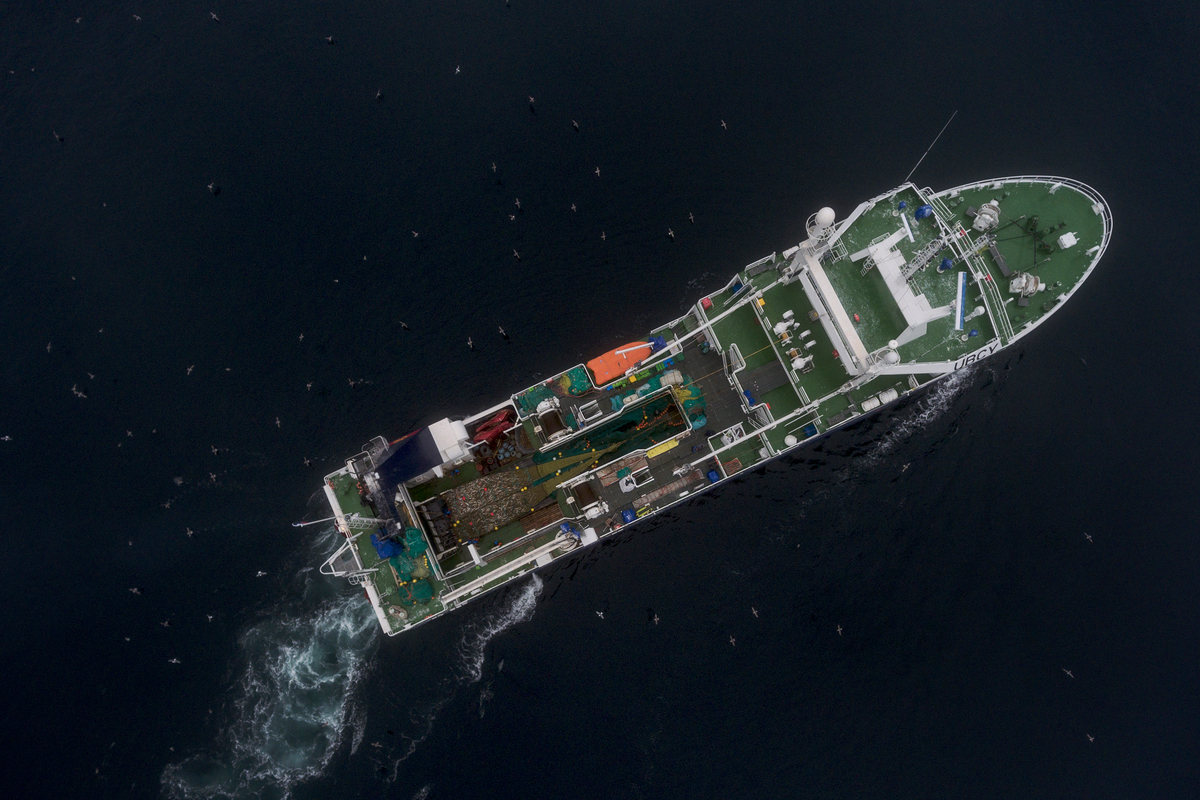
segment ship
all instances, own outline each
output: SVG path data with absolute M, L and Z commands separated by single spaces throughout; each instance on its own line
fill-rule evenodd
M 452 611 L 499 587 L 621 532 L 769 461 L 786 456 L 1012 346 L 1049 320 L 1077 292 L 1104 254 L 1113 229 L 1110 208 L 1095 190 L 1073 179 L 1022 176 L 982 181 L 939 192 L 908 182 L 861 204 L 841 220 L 828 206 L 807 217 L 802 242 L 740 268 L 723 288 L 698 299 L 684 315 L 471 415 L 447 417 L 394 440 L 378 435 L 323 481 L 339 543 L 320 571 L 361 587 L 385 634 L 394 635 Z

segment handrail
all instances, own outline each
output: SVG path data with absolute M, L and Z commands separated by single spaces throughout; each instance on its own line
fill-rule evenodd
M 997 333 L 1001 340 L 1002 345 L 1006 345 L 1014 336 L 1014 332 L 1007 314 L 1003 299 L 990 274 L 978 253 L 969 250 L 966 257 L 966 262 L 970 265 L 977 284 L 981 287 L 981 295 Z

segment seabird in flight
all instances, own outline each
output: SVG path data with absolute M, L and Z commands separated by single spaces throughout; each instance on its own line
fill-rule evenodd
M 1073 679 L 1074 679 L 1074 677 L 1073 673 L 1065 668 L 1062 668 L 1062 671 L 1069 677 Z

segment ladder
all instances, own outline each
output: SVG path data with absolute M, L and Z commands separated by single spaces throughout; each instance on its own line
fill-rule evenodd
M 914 256 L 912 261 L 908 262 L 902 269 L 902 277 L 906 280 L 910 279 L 916 272 L 925 268 L 939 252 L 947 246 L 948 242 L 946 236 L 939 236 L 932 240 Z
M 386 526 L 388 520 L 364 517 L 356 513 L 345 517 L 345 522 L 348 528 L 372 528 Z

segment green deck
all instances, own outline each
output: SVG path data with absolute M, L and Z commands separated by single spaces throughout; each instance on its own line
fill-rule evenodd
M 399 605 L 401 588 L 397 584 L 394 573 L 388 564 L 380 560 L 370 541 L 371 529 L 352 529 L 352 533 L 357 535 L 355 545 L 364 569 L 375 570 L 370 578 L 385 608 L 393 604 Z M 343 473 L 332 478 L 335 495 L 342 510 L 347 515 L 358 514 L 364 517 L 374 516 L 371 510 L 362 504 L 357 492 L 357 480 L 351 475 Z M 427 579 L 433 588 L 435 599 L 427 604 L 405 607 L 408 617 L 408 624 L 415 624 L 430 615 L 443 611 L 443 606 L 436 598 L 445 588 L 445 584 L 439 580 L 431 569 Z
M 1093 210 L 1091 199 L 1066 185 L 1051 194 L 1049 185 L 1027 182 L 1007 182 L 998 190 L 986 187 L 962 192 L 956 204 L 949 208 L 951 223 L 962 223 L 969 231 L 971 224 L 965 214 L 969 207 L 978 207 L 992 199 L 999 199 L 1002 215 L 1001 227 L 995 231 L 997 248 L 1005 258 L 1011 271 L 1027 271 L 1037 275 L 1047 284 L 1047 289 L 1035 297 L 1028 307 L 1022 308 L 1013 303 L 1007 305 L 1007 311 L 1015 330 L 1037 321 L 1053 308 L 1057 296 L 1078 284 L 1092 260 L 1089 248 L 1100 244 L 1104 228 L 1104 218 Z M 1008 298 L 1006 281 L 986 249 L 981 261 Z M 1068 250 L 1061 250 L 1052 244 L 1064 232 L 1073 232 L 1080 242 Z M 1054 248 L 1051 253 L 1037 252 L 1037 234 Z M 1027 224 L 1035 216 L 1040 219 L 1034 233 L 1028 230 Z

